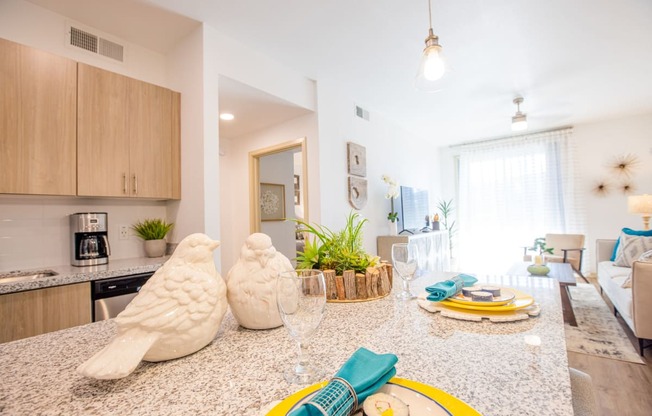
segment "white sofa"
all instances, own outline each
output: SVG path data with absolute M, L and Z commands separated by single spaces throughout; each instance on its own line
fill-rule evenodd
M 632 268 L 615 266 L 610 260 L 616 240 L 597 239 L 596 244 L 597 276 L 601 290 L 610 300 L 615 308 L 615 312 L 621 315 L 639 341 L 639 351 L 642 356 L 645 340 L 652 340 L 652 263 L 634 261 Z M 621 286 L 632 272 L 632 288 L 625 288 Z

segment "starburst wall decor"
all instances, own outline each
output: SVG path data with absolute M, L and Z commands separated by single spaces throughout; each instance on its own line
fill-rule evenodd
M 609 192 L 610 188 L 610 184 L 607 181 L 603 180 L 595 183 L 592 189 L 593 193 L 594 193 L 598 196 L 606 196 Z
M 640 162 L 637 156 L 631 153 L 626 154 L 615 157 L 610 166 L 611 170 L 621 177 L 631 178 L 634 171 Z
M 625 183 L 622 183 L 620 188 L 621 192 L 625 195 L 628 195 L 633 194 L 636 189 L 635 188 L 633 184 L 628 182 L 623 182 Z
M 595 195 L 603 197 L 607 195 L 612 189 L 617 189 L 625 195 L 631 195 L 635 190 L 635 186 L 631 179 L 640 162 L 639 158 L 634 153 L 628 153 L 619 156 L 615 156 L 607 166 L 610 173 L 618 179 L 620 180 L 620 184 L 615 187 L 607 180 L 599 180 L 593 184 L 592 191 Z

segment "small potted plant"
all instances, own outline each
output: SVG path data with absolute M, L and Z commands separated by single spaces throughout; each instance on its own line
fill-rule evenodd
M 144 240 L 144 246 L 147 257 L 160 257 L 164 255 L 166 251 L 166 244 L 165 237 L 175 224 L 171 223 L 167 223 L 161 219 L 146 219 L 146 220 L 135 223 L 132 227 L 137 236 Z
M 534 263 L 530 265 L 527 269 L 531 274 L 536 275 L 547 275 L 550 270 L 545 264 L 545 254 L 553 254 L 554 249 L 546 246 L 545 238 L 536 238 L 532 247 L 528 247 L 528 251 L 533 251 L 537 253 L 533 259 Z

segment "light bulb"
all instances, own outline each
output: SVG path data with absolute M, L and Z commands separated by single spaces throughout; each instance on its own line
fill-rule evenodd
M 424 50 L 415 80 L 415 87 L 420 90 L 430 92 L 436 91 L 440 87 L 436 81 L 442 77 L 445 71 L 445 66 L 441 54 L 441 47 L 437 44 L 427 46 Z
M 423 75 L 426 80 L 430 81 L 434 81 L 442 77 L 445 71 L 444 63 L 440 56 L 438 47 L 432 47 L 427 49 L 424 53 L 424 58 L 425 60 L 423 70 Z

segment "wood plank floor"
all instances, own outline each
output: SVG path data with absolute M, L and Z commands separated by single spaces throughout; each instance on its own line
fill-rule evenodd
M 572 352 L 568 352 L 569 365 L 592 376 L 599 411 L 598 416 L 652 416 L 652 348 L 646 348 L 643 359 L 647 364 L 637 364 Z M 635 347 L 638 351 L 638 342 L 625 322 L 618 316 L 619 322 Z M 613 312 L 613 306 L 606 298 L 605 301 Z M 595 279 L 590 279 L 591 283 L 597 286 Z

